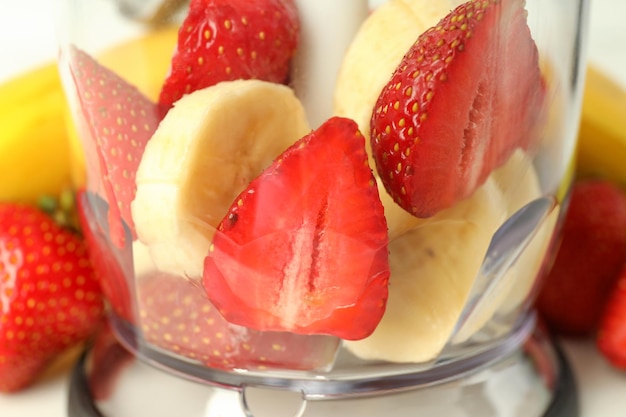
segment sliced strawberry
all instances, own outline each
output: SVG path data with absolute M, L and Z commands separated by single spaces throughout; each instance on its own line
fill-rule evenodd
M 434 27 L 423 33 L 407 53 L 378 98 L 371 120 L 371 142 L 377 169 L 387 190 L 396 202 L 409 212 L 419 217 L 428 217 L 468 196 L 483 183 L 492 170 L 507 160 L 514 148 L 534 146 L 537 125 L 543 100 L 544 88 L 538 64 L 538 53 L 527 24 L 523 0 L 472 0 L 459 6 Z
M 60 227 L 47 215 L 35 208 L 12 204 L 1 204 L 0 209 L 0 392 L 12 392 L 23 388 L 30 384 L 51 360 L 68 348 L 82 342 L 92 335 L 102 322 L 104 309 L 101 292 L 87 256 L 86 247 L 78 236 Z
M 77 196 L 77 202 L 80 225 L 86 243 L 89 248 L 89 256 L 95 273 L 101 285 L 102 290 L 113 311 L 120 317 L 132 323 L 135 317 L 133 305 L 134 301 L 133 288 L 129 286 L 129 278 L 133 278 L 133 267 L 132 250 L 130 246 L 131 238 L 129 230 L 125 228 L 125 245 L 121 248 L 110 244 L 111 240 L 108 234 L 109 227 L 106 215 L 109 211 L 106 202 L 94 194 L 82 190 Z
M 280 368 L 308 370 L 325 368 L 332 363 L 339 343 L 338 339 L 326 336 L 305 336 L 281 332 L 259 332 L 228 323 L 206 297 L 202 288 L 194 282 L 163 273 L 155 273 L 140 280 L 138 291 L 141 326 L 144 339 L 150 343 L 183 356 L 200 361 L 209 366 L 222 369 L 242 368 L 247 369 Z
M 604 357 L 614 366 L 619 369 L 626 370 L 626 268 L 624 268 L 619 279 L 609 297 L 601 318 L 597 340 L 597 346 Z
M 259 330 L 288 331 L 305 334 L 330 334 L 346 339 L 360 339 L 370 334 L 380 320 L 386 305 L 389 271 L 387 251 L 388 240 L 386 223 L 375 180 L 367 162 L 364 140 L 353 120 L 332 118 L 315 131 L 296 142 L 240 194 L 219 226 L 205 263 L 203 283 L 209 297 L 228 321 Z
M 596 330 L 608 295 L 619 276 L 626 254 L 626 195 L 615 185 L 603 180 L 579 180 L 573 187 L 568 210 L 562 226 L 560 245 L 553 264 L 543 281 L 536 303 L 538 311 L 552 330 L 560 334 L 573 335 L 587 335 Z
M 159 124 L 158 107 L 136 88 L 108 69 L 102 66 L 86 53 L 76 48 L 72 48 L 70 53 L 71 69 L 77 91 L 79 105 L 88 126 L 91 142 L 86 144 L 86 148 L 97 154 L 96 161 L 90 161 L 98 164 L 107 199 L 110 205 L 109 220 L 111 238 L 116 245 L 123 246 L 124 233 L 122 219 L 134 233 L 134 226 L 130 211 L 130 204 L 134 198 L 136 190 L 135 175 L 146 144 Z
M 258 79 L 280 83 L 285 82 L 288 76 L 290 60 L 296 50 L 299 34 L 299 20 L 294 0 L 192 0 L 186 17 L 179 31 L 177 49 L 174 54 L 169 74 L 160 94 L 159 102 L 163 110 L 169 109 L 173 103 L 185 94 L 223 81 L 241 79 Z

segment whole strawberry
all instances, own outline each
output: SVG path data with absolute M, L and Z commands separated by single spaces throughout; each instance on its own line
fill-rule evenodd
M 597 338 L 597 346 L 604 357 L 614 366 L 622 370 L 626 370 L 626 268 L 624 268 L 618 281 L 611 292 L 601 318 Z
M 538 64 L 538 53 L 527 24 L 523 0 L 471 0 L 459 6 L 436 25 L 422 34 L 406 54 L 377 100 L 371 119 L 371 145 L 378 172 L 387 191 L 400 206 L 418 217 L 428 217 L 468 196 L 485 181 L 493 169 L 504 163 L 515 149 L 532 147 L 536 141 L 536 131 L 543 101 L 544 87 Z
M 33 207 L 13 204 L 0 204 L 0 392 L 14 392 L 31 384 L 48 363 L 64 350 L 85 340 L 91 336 L 103 318 L 103 304 L 99 284 L 95 278 L 87 254 L 86 248 L 79 236 L 66 230 L 52 221 L 50 217 Z
M 604 180 L 581 180 L 574 185 L 568 210 L 562 228 L 561 242 L 553 264 L 546 276 L 536 302 L 538 310 L 550 327 L 559 334 L 576 335 L 585 335 L 595 330 L 609 293 L 618 278 L 626 256 L 626 195 L 616 186 Z
M 173 103 L 185 94 L 224 81 L 240 79 L 257 79 L 280 83 L 285 82 L 288 76 L 290 60 L 295 52 L 299 36 L 299 20 L 294 0 L 192 0 L 185 20 L 181 26 L 176 50 L 172 60 L 170 71 L 160 94 L 159 102 L 163 111 L 169 109 Z

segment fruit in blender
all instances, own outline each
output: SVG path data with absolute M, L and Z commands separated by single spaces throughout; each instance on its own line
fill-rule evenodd
M 396 362 L 423 362 L 434 358 L 446 344 L 458 319 L 493 233 L 505 219 L 506 211 L 501 192 L 491 178 L 469 198 L 441 212 L 418 227 L 389 243 L 389 260 L 391 275 L 389 282 L 389 297 L 385 313 L 372 335 L 362 340 L 344 342 L 345 347 L 360 358 Z
M 124 246 L 124 228 L 122 222 L 126 223 L 134 236 L 134 225 L 130 210 L 130 204 L 134 199 L 136 190 L 135 175 L 145 147 L 159 123 L 157 106 L 134 86 L 129 84 L 116 74 L 101 65 L 86 53 L 77 48 L 71 48 L 69 58 L 72 64 L 72 76 L 75 83 L 78 103 L 88 125 L 83 134 L 92 139 L 82 142 L 93 146 L 84 146 L 89 166 L 99 170 L 95 180 L 100 182 L 92 187 L 98 189 L 102 188 L 109 204 L 109 226 L 111 239 L 119 248 Z
M 362 24 L 346 51 L 338 73 L 333 98 L 334 115 L 350 118 L 356 121 L 360 130 L 366 138 L 366 145 L 370 159 L 370 165 L 374 167 L 374 161 L 371 157 L 370 136 L 370 122 L 373 109 L 379 94 L 406 53 L 421 33 L 438 22 L 458 0 L 389 0 L 376 8 Z
M 360 339 L 370 334 L 378 323 L 385 309 L 389 271 L 387 255 L 387 227 L 375 180 L 367 161 L 364 139 L 353 120 L 335 117 L 329 120 L 286 150 L 239 195 L 218 227 L 204 265 L 203 285 L 210 299 L 228 321 L 258 330 L 287 331 L 304 334 L 330 334 L 346 339 Z
M 407 53 L 378 98 L 371 119 L 371 145 L 378 172 L 387 190 L 399 205 L 417 217 L 428 217 L 468 196 L 485 181 L 493 169 L 503 164 L 515 149 L 533 147 L 543 100 L 543 85 L 538 64 L 538 53 L 526 22 L 524 2 L 520 0 L 487 1 L 470 1 L 459 6 L 436 25 L 422 34 Z
M 168 113 L 147 145 L 136 176 L 137 192 L 131 207 L 139 239 L 147 246 L 159 270 L 183 277 L 198 279 L 202 276 L 203 261 L 216 228 L 239 193 L 284 150 L 309 131 L 304 110 L 292 90 L 283 85 L 257 80 L 238 80 L 222 82 L 184 96 Z
M 104 309 L 100 288 L 89 261 L 85 245 L 78 235 L 59 226 L 46 214 L 34 207 L 4 202 L 0 207 L 0 329 L 0 392 L 13 392 L 30 385 L 47 365 L 62 352 L 87 340 L 103 321 Z
M 257 369 L 280 368 L 311 370 L 324 368 L 331 364 L 334 358 L 339 339 L 326 336 L 306 336 L 283 332 L 260 332 L 232 324 L 226 321 L 206 297 L 197 281 L 186 280 L 179 277 L 160 272 L 155 272 L 138 277 L 138 306 L 141 319 L 141 330 L 145 340 L 155 345 L 209 366 L 221 369 Z
M 215 75 L 231 73 L 249 57 L 238 39 L 240 26 L 262 27 L 245 12 L 248 3 L 234 2 L 232 10 L 223 2 L 197 1 L 193 2 L 179 34 L 177 49 L 161 94 L 161 104 L 167 113 L 146 146 L 136 174 L 137 192 L 130 206 L 138 238 L 148 248 L 153 264 L 141 276 L 164 275 L 188 282 L 196 292 L 201 287 L 220 314 L 231 323 L 257 330 L 331 335 L 350 340 L 372 341 L 384 322 L 403 321 L 403 310 L 418 325 L 445 316 L 437 328 L 426 331 L 405 345 L 414 347 L 419 337 L 427 340 L 415 356 L 384 352 L 376 357 L 396 361 L 422 361 L 433 357 L 446 344 L 494 230 L 511 214 L 495 180 L 488 179 L 493 170 L 507 162 L 516 149 L 534 148 L 533 130 L 543 99 L 543 86 L 537 62 L 537 51 L 526 24 L 522 1 L 466 2 L 422 35 L 410 35 L 416 41 L 403 60 L 399 53 L 381 83 L 378 107 L 368 103 L 373 128 L 371 142 L 380 178 L 375 178 L 367 162 L 366 142 L 356 123 L 344 118 L 332 118 L 310 134 L 303 107 L 289 87 L 280 85 L 288 76 L 269 80 L 226 80 Z M 428 191 L 418 187 L 405 202 L 398 198 L 397 180 L 405 177 L 430 184 Z M 281 42 L 280 51 L 257 50 L 269 56 L 275 52 L 289 61 L 297 44 L 297 35 L 288 30 L 294 43 Z M 414 315 L 414 308 L 447 298 L 452 301 L 438 312 Z M 234 48 L 194 43 L 184 49 L 189 36 L 206 36 Z M 419 6 L 431 11 L 416 19 L 423 23 L 445 13 L 441 4 Z M 207 81 L 199 68 L 211 60 L 225 65 Z M 397 276 L 396 298 L 386 305 L 390 271 Z M 419 2 L 406 3 L 396 0 L 391 8 L 415 11 Z M 411 278 L 421 284 L 421 295 L 413 299 L 409 283 Z M 414 102 L 423 107 L 413 121 L 409 118 Z M 297 16 L 283 14 L 292 28 L 298 28 Z M 200 15 L 201 3 L 208 6 L 216 15 Z M 512 59 L 516 64 L 507 76 L 503 63 Z M 215 21 L 220 22 L 219 32 L 205 30 Z M 467 246 L 477 253 L 469 256 L 458 248 Z M 418 132 L 420 143 L 403 139 Z M 427 65 L 418 58 L 420 48 L 424 48 Z M 413 210 L 416 197 L 424 210 Z M 218 61 L 221 52 L 233 61 Z M 291 8 L 291 1 L 272 5 Z M 372 23 L 372 33 L 385 30 Z M 227 8 L 229 16 L 215 20 Z M 441 179 L 451 180 L 438 190 Z M 432 248 L 437 248 L 437 260 L 432 258 Z M 458 297 L 449 297 L 450 285 Z M 378 194 L 381 183 L 388 191 Z M 436 282 L 434 276 L 449 277 Z M 399 69 L 388 79 L 395 65 Z
M 81 230 L 86 244 L 89 249 L 89 258 L 104 295 L 109 306 L 117 316 L 131 323 L 135 322 L 135 315 L 133 303 L 134 297 L 134 290 L 131 279 L 133 272 L 133 259 L 135 255 L 131 249 L 132 238 L 128 227 L 123 228 L 125 233 L 124 240 L 126 246 L 120 247 L 110 244 L 108 216 L 109 208 L 108 204 L 99 196 L 85 191 L 78 191 L 77 196 L 77 205 Z
M 290 61 L 298 44 L 299 27 L 298 14 L 293 0 L 191 0 L 186 17 L 179 30 L 177 47 L 173 57 L 169 73 L 162 88 L 159 99 L 159 103 L 163 111 L 167 111 L 183 95 L 215 84 L 221 81 L 243 79 L 258 79 L 279 83 L 287 81 Z

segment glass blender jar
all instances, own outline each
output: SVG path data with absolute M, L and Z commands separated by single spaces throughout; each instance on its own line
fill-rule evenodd
M 571 181 L 582 85 L 587 3 L 538 0 L 342 0 L 176 1 L 143 3 L 63 0 L 59 28 L 59 64 L 75 130 L 75 153 L 85 168 L 77 171 L 83 228 L 110 307 L 108 325 L 75 368 L 70 391 L 70 416 L 179 415 L 217 417 L 376 415 L 522 416 L 577 415 L 575 387 L 566 361 L 538 323 L 532 308 L 534 294 L 551 256 Z

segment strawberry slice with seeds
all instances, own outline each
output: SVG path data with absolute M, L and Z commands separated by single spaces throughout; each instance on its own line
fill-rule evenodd
M 290 147 L 240 194 L 219 226 L 204 265 L 203 284 L 209 297 L 228 321 L 258 330 L 285 331 L 306 334 L 330 334 L 346 339 L 362 339 L 372 332 L 380 320 L 386 305 L 389 270 L 387 251 L 388 240 L 386 223 L 375 180 L 367 162 L 364 139 L 353 120 L 335 117 L 329 120 L 319 128 Z
M 89 257 L 96 275 L 101 285 L 102 290 L 110 306 L 117 315 L 131 323 L 135 322 L 133 304 L 134 297 L 133 288 L 129 286 L 127 277 L 133 277 L 133 264 L 130 231 L 125 227 L 125 246 L 119 247 L 110 244 L 111 240 L 108 234 L 109 227 L 106 215 L 109 211 L 106 202 L 94 194 L 81 190 L 77 195 L 77 205 L 81 229 L 85 242 L 89 249 Z
M 221 369 L 243 368 L 248 369 L 280 368 L 302 370 L 324 369 L 328 367 L 334 359 L 340 340 L 327 336 L 306 336 L 283 332 L 259 332 L 228 323 L 206 297 L 202 288 L 196 282 L 164 273 L 156 272 L 155 274 L 145 275 L 139 281 L 138 300 L 143 337 L 147 342 L 185 357 L 199 361 L 208 366 Z
M 544 87 L 538 64 L 538 52 L 527 25 L 524 0 L 473 0 L 460 5 L 434 27 L 423 33 L 407 53 L 378 98 L 371 120 L 371 142 L 377 169 L 388 192 L 398 204 L 418 217 L 428 217 L 468 196 L 483 183 L 493 169 L 505 162 L 516 147 L 532 148 L 537 140 L 537 131 L 544 94 Z
M 601 318 L 597 340 L 597 345 L 602 355 L 614 366 L 619 369 L 626 370 L 626 268 L 622 270 L 621 275 L 609 297 L 605 309 Z
M 87 249 L 79 236 L 59 226 L 48 216 L 34 207 L 6 203 L 0 205 L 0 392 L 12 392 L 24 388 L 33 382 L 49 362 L 67 349 L 85 341 L 99 328 L 104 316 L 104 308 L 100 287 L 87 256 Z
M 109 215 L 110 236 L 113 242 L 121 248 L 124 244 L 124 233 L 122 221 L 128 225 L 135 236 L 133 223 L 130 210 L 130 204 L 134 198 L 136 190 L 135 175 L 146 144 L 159 124 L 158 106 L 115 73 L 104 67 L 82 50 L 74 47 L 70 51 L 71 71 L 76 87 L 79 105 L 86 121 L 91 139 L 85 146 L 89 154 L 96 155 L 89 164 L 99 167 L 102 183 L 110 206 Z
M 299 34 L 299 20 L 294 0 L 262 0 L 253 2 L 248 0 L 192 0 L 186 17 L 179 31 L 177 47 L 172 60 L 170 71 L 160 93 L 159 103 L 165 111 L 184 94 L 225 81 L 240 79 L 257 79 L 279 83 L 285 82 L 288 76 L 290 60 L 296 50 Z

